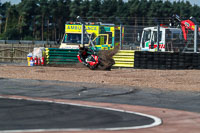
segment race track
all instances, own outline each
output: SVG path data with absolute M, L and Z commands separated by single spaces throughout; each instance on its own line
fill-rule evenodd
M 22 79 L 12 79 L 0 78 L 0 115 L 1 113 L 0 122 L 0 132 L 61 132 L 68 132 L 72 131 L 85 132 L 117 132 L 132 132 L 132 129 L 142 133 L 151 132 L 167 132 L 174 133 L 178 131 L 188 132 L 188 126 L 193 133 L 199 132 L 200 128 L 199 121 L 200 123 L 200 106 L 198 101 L 199 97 L 199 93 L 182 91 L 167 91 L 155 89 L 143 88 L 138 88 L 122 86 L 110 86 L 98 84 L 79 83 L 55 81 L 34 80 Z

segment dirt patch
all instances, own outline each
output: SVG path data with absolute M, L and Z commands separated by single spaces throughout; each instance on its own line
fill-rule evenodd
M 113 64 L 114 66 L 115 62 L 113 58 L 112 57 L 118 52 L 119 48 L 119 46 L 115 46 L 113 50 L 108 50 L 104 51 L 106 50 L 99 51 L 98 55 L 100 58 L 100 63 L 101 61 L 99 68 L 98 66 L 99 70 L 110 70 Z M 101 66 L 102 63 L 102 68 Z
M 131 86 L 135 86 L 143 88 L 156 88 L 174 90 L 200 91 L 200 70 L 158 70 L 136 69 L 113 69 L 110 71 L 101 71 L 97 70 L 93 71 L 85 67 L 81 68 L 73 67 L 36 67 L 20 66 L 0 65 L 0 78 L 10 78 L 29 79 L 50 80 L 54 80 L 75 82 L 83 82 L 114 85 Z

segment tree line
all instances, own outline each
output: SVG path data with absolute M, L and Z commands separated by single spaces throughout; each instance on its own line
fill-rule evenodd
M 172 14 L 177 14 L 183 17 L 189 18 L 191 16 L 196 17 L 197 20 L 199 20 L 200 12 L 200 7 L 196 5 L 191 5 L 189 1 L 175 1 L 172 3 L 167 0 L 166 1 L 160 0 L 129 0 L 126 2 L 123 0 L 22 0 L 19 4 L 13 5 L 9 2 L 4 3 L 0 3 L 0 39 L 33 40 L 52 40 L 56 41 L 57 39 L 61 38 L 64 32 L 64 26 L 67 21 L 77 21 L 76 17 L 81 16 L 84 21 L 103 22 L 113 23 L 118 24 L 139 26 L 140 25 L 147 25 L 154 24 L 153 18 L 157 18 L 163 23 L 167 23 L 168 18 L 172 16 Z

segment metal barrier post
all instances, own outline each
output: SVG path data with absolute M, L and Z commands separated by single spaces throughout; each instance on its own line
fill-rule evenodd
M 195 23 L 194 37 L 194 50 L 195 54 L 197 51 L 197 47 L 198 41 L 197 43 L 198 38 L 197 40 L 198 31 L 198 27 Z
M 84 36 L 85 26 L 83 22 L 82 24 L 82 28 L 81 41 L 82 47 L 84 44 Z
M 118 17 L 114 18 L 117 20 L 120 25 L 120 50 L 122 50 L 122 22 Z
M 15 52 L 14 48 L 14 44 L 12 42 L 12 45 L 10 46 L 12 46 L 10 50 L 10 58 L 11 64 L 13 62 L 14 50 Z
M 160 25 L 158 23 L 157 28 L 157 51 L 159 51 L 159 46 L 160 38 L 159 40 L 160 34 Z
M 158 19 L 156 17 L 154 20 L 157 25 L 157 41 L 156 39 L 157 43 L 157 51 L 159 51 L 159 47 L 160 37 L 159 39 L 160 35 L 160 23 Z
M 120 22 L 120 50 L 122 50 L 122 24 Z

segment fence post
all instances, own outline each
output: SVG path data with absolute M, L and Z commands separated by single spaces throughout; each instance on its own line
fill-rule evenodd
M 154 18 L 154 21 L 157 25 L 157 41 L 156 39 L 157 43 L 157 51 L 159 51 L 159 47 L 160 37 L 159 39 L 160 35 L 159 37 L 160 33 L 160 23 L 158 19 L 156 18 Z
M 120 25 L 120 50 L 122 50 L 122 22 L 118 17 L 114 18 L 117 20 Z
M 122 24 L 120 22 L 120 50 L 122 50 Z
M 82 29 L 81 38 L 81 43 L 83 47 L 84 45 L 84 36 L 85 32 L 87 32 L 85 28 L 85 23 L 80 16 L 77 16 L 78 21 L 80 21 L 82 25 Z M 90 40 L 89 36 L 88 37 Z
M 81 41 L 82 47 L 84 44 L 84 36 L 85 26 L 83 22 L 82 24 L 82 28 Z
M 10 57 L 11 64 L 13 62 L 14 50 L 14 44 L 12 43 L 11 52 L 10 50 L 10 55 L 11 59 Z
M 157 29 L 157 51 L 159 51 L 159 46 L 160 38 L 159 40 L 160 35 L 159 37 L 160 33 L 160 26 L 158 22 Z
M 194 37 L 194 53 L 198 52 L 197 51 L 198 46 L 197 48 L 198 41 L 197 43 L 198 39 L 197 37 L 198 33 L 198 26 L 199 25 L 195 24 Z
M 194 22 L 195 26 L 194 35 L 194 53 L 198 52 L 197 51 L 197 47 L 198 49 L 197 44 L 198 37 L 197 39 L 198 29 L 198 23 L 195 18 L 191 17 L 190 19 Z

